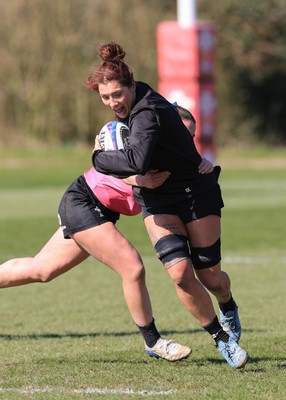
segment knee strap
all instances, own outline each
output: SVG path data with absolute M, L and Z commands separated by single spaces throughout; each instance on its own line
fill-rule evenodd
M 219 238 L 214 244 L 208 247 L 202 248 L 195 247 L 191 247 L 191 257 L 193 265 L 195 269 L 200 269 L 209 268 L 214 266 L 218 264 L 221 259 L 221 242 Z
M 190 255 L 188 243 L 188 238 L 183 235 L 179 235 L 171 234 L 166 236 L 165 236 L 158 240 L 154 247 L 157 253 L 157 257 L 161 260 L 164 265 L 173 261 L 176 259 L 183 259 L 190 258 Z

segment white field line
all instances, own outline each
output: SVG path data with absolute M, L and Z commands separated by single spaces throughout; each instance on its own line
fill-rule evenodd
M 279 264 L 286 264 L 286 257 L 278 257 L 270 258 L 260 257 L 262 258 L 256 257 L 235 257 L 227 256 L 222 258 L 222 262 L 226 264 L 274 264 L 272 263 Z
M 59 393 L 82 394 L 121 394 L 132 395 L 151 396 L 168 395 L 175 394 L 176 390 L 157 391 L 139 390 L 134 390 L 129 388 L 123 389 L 112 389 L 96 388 L 76 389 L 60 388 L 62 387 L 56 388 L 51 387 L 39 388 L 0 388 L 0 393 L 14 393 L 25 394 L 48 393 Z

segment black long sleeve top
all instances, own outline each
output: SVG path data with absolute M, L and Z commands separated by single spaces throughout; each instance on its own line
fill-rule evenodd
M 134 198 L 140 205 L 151 206 L 170 205 L 203 192 L 216 185 L 217 180 L 214 174 L 199 174 L 198 169 L 201 158 L 196 148 L 192 137 L 183 123 L 175 107 L 158 93 L 145 83 L 137 81 L 135 103 L 128 118 L 123 121 L 130 129 L 129 143 L 124 150 L 112 151 L 98 151 L 94 153 L 92 159 L 93 165 L 97 171 L 120 178 L 124 178 L 136 174 L 144 174 L 151 169 L 162 171 L 170 171 L 171 175 L 161 186 L 155 189 L 150 189 L 139 187 L 133 187 Z

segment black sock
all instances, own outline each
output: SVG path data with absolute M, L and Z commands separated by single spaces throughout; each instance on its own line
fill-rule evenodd
M 208 325 L 203 327 L 212 337 L 215 341 L 217 343 L 221 340 L 224 342 L 228 342 L 229 338 L 229 336 L 222 328 L 218 320 L 217 315 L 212 322 Z
M 151 323 L 147 325 L 143 326 L 139 326 L 137 325 L 140 331 L 143 336 L 145 342 L 148 347 L 153 347 L 156 343 L 160 337 L 160 335 L 156 328 L 154 318 Z
M 225 314 L 229 311 L 234 311 L 236 306 L 236 304 L 232 296 L 231 296 L 230 300 L 226 303 L 219 303 L 219 307 L 223 314 Z

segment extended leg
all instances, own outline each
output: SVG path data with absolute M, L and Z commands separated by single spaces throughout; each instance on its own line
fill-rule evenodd
M 63 238 L 62 230 L 59 228 L 37 255 L 33 257 L 18 258 L 12 259 L 4 263 L 0 267 L 0 288 L 4 288 L 23 285 L 35 282 L 48 282 L 79 264 L 89 256 L 88 253 L 72 240 L 68 240 Z
M 86 251 L 118 273 L 121 276 L 124 295 L 128 308 L 134 321 L 139 328 L 144 338 L 146 352 L 153 357 L 160 357 L 172 361 L 180 360 L 187 357 L 191 352 L 190 348 L 179 344 L 173 341 L 161 338 L 155 326 L 153 318 L 151 303 L 145 281 L 145 270 L 140 255 L 130 243 L 116 228 L 112 223 L 105 223 L 105 224 L 89 229 L 83 232 L 78 232 L 73 235 L 74 240 L 85 248 Z

